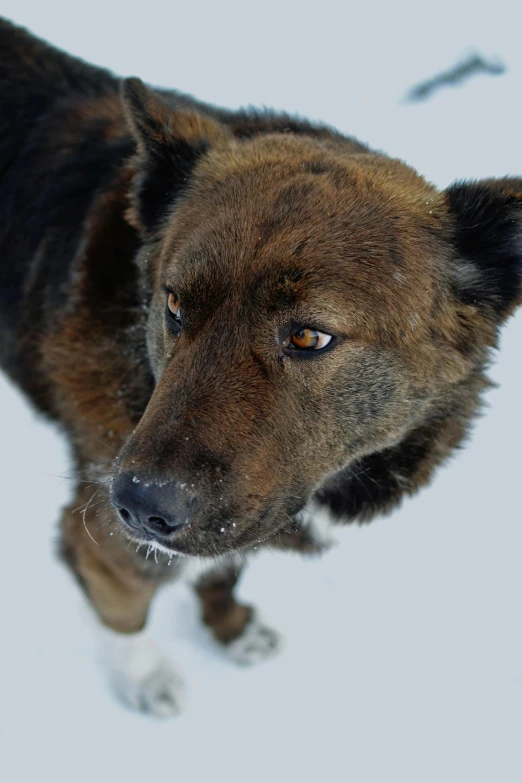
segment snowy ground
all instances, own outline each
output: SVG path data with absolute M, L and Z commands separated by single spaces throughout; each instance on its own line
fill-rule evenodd
M 4 554 L 1 568 L 0 773 L 4 781 L 142 781 L 146 780 L 311 781 L 370 783 L 494 782 L 519 783 L 522 778 L 522 686 L 520 470 L 522 313 L 509 324 L 491 376 L 502 385 L 488 394 L 489 408 L 476 427 L 472 442 L 438 477 L 433 486 L 392 516 L 368 527 L 341 529 L 338 548 L 322 560 L 309 562 L 287 555 L 266 553 L 251 564 L 241 589 L 287 637 L 286 651 L 277 659 L 251 670 L 237 669 L 212 648 L 198 625 L 195 601 L 185 586 L 165 590 L 153 608 L 152 631 L 177 664 L 188 686 L 184 716 L 166 724 L 125 712 L 112 698 L 100 677 L 88 620 L 76 587 L 52 554 L 58 510 L 68 497 L 66 452 L 56 433 L 35 418 L 15 391 L 0 381 L 1 427 L 0 457 Z M 522 67 L 515 4 L 496 2 L 485 18 L 474 3 L 407 4 L 403 1 L 352 12 L 329 2 L 296 5 L 270 0 L 254 7 L 226 2 L 164 6 L 155 0 L 135 6 L 94 0 L 88 4 L 3 0 L 2 13 L 84 58 L 230 106 L 248 103 L 275 105 L 325 120 L 411 163 L 441 187 L 455 178 L 522 173 L 519 114 Z M 477 77 L 459 89 L 440 91 L 425 105 L 401 102 L 410 85 L 454 64 L 462 54 L 475 50 L 502 57 L 508 69 L 504 77 Z

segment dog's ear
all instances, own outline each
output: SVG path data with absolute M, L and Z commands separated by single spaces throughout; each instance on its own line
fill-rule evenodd
M 231 136 L 225 127 L 212 119 L 196 112 L 183 111 L 170 107 L 159 95 L 147 87 L 138 78 L 129 78 L 122 81 L 122 100 L 126 118 L 137 145 L 137 154 L 134 161 L 136 171 L 128 218 L 141 233 L 148 235 L 156 229 L 170 206 L 186 185 L 198 160 L 209 148 Z
M 457 257 L 453 267 L 455 291 L 462 301 L 480 308 L 498 323 L 504 320 L 522 301 L 522 178 L 505 178 L 466 183 L 456 183 L 446 190 L 444 195 L 453 223 L 453 242 L 457 252 Z

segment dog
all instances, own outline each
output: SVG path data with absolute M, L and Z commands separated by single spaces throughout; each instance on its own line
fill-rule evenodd
M 2 368 L 41 413 L 58 423 L 69 440 L 76 476 L 75 498 L 62 514 L 60 554 L 74 574 L 98 617 L 111 683 L 122 700 L 133 708 L 166 717 L 179 711 L 179 678 L 144 631 L 150 604 L 157 590 L 192 560 L 208 564 L 195 583 L 203 620 L 222 649 L 242 664 L 261 660 L 279 650 L 280 636 L 233 596 L 245 554 L 265 545 L 311 554 L 326 550 L 329 538 L 317 528 L 318 515 L 340 522 L 365 522 L 392 509 L 429 482 L 434 472 L 466 438 L 488 384 L 486 371 L 502 325 L 522 301 L 522 177 L 457 183 L 441 193 L 408 166 L 327 127 L 273 112 L 229 111 L 201 103 L 178 92 L 149 88 L 136 78 L 122 79 L 61 52 L 6 21 L 0 21 L 0 323 Z

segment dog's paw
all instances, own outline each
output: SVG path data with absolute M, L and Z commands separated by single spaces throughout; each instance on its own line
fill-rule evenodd
M 152 641 L 143 634 L 123 635 L 104 629 L 104 662 L 110 685 L 120 700 L 129 708 L 161 718 L 169 718 L 178 714 L 180 710 L 182 683 L 169 661 Z
M 154 669 L 144 676 L 136 678 L 126 672 L 111 672 L 111 684 L 118 698 L 129 708 L 152 715 L 159 718 L 170 718 L 180 713 L 180 694 L 181 684 L 179 679 L 169 662 L 158 658 Z
M 278 632 L 261 622 L 255 611 L 245 626 L 243 633 L 225 646 L 225 651 L 230 658 L 241 665 L 252 665 L 263 661 L 279 653 L 283 646 L 283 638 Z

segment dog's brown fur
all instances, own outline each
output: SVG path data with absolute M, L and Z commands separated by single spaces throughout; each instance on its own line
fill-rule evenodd
M 0 23 L 0 85 L 7 109 L 2 120 L 2 288 L 5 337 L 1 355 L 5 369 L 43 412 L 60 422 L 70 438 L 79 478 L 77 496 L 62 518 L 63 552 L 105 625 L 129 634 L 143 627 L 154 592 L 172 571 L 164 554 L 157 563 L 126 543 L 150 539 L 128 529 L 111 506 L 110 476 L 132 475 L 144 486 L 175 485 L 184 502 L 199 504 L 188 525 L 167 540 L 174 553 L 212 557 L 248 549 L 263 541 L 305 552 L 320 548 L 297 517 L 311 499 L 343 520 L 365 520 L 389 510 L 429 481 L 434 471 L 462 441 L 479 407 L 491 348 L 496 344 L 499 326 L 521 301 L 522 180 L 515 178 L 455 186 L 441 193 L 406 166 L 331 130 L 279 115 L 225 112 L 180 95 L 149 90 L 137 80 L 118 81 L 110 75 L 65 56 L 6 23 Z M 240 634 L 251 613 L 232 598 L 238 570 L 232 566 L 199 583 L 204 620 L 224 644 Z M 292 353 L 287 344 L 295 329 L 310 326 L 335 336 L 332 349 L 316 355 Z M 167 326 L 165 287 L 179 299 L 183 321 L 179 338 Z

